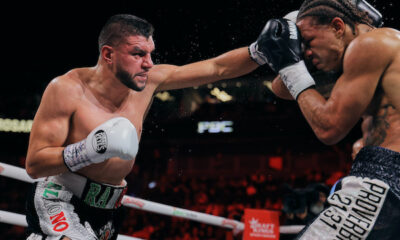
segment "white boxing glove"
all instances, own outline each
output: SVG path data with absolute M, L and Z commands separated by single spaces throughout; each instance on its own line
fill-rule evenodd
M 134 159 L 138 151 L 138 138 L 136 129 L 132 123 L 128 119 L 121 117 L 116 117 L 105 122 L 94 129 L 87 137 L 87 138 L 79 142 L 66 146 L 63 151 L 63 158 L 66 165 L 72 172 L 74 172 L 93 163 L 100 163 L 112 157 L 118 157 L 125 160 L 130 160 Z

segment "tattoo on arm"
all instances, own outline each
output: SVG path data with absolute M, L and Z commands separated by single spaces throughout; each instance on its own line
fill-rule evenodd
M 373 119 L 372 123 L 369 129 L 369 133 L 366 139 L 365 144 L 367 146 L 378 146 L 383 143 L 387 135 L 387 130 L 390 126 L 386 119 L 388 114 L 389 108 L 391 108 L 395 109 L 394 105 L 388 104 L 387 104 L 382 107 L 383 111 L 383 113 L 379 115 L 374 116 Z

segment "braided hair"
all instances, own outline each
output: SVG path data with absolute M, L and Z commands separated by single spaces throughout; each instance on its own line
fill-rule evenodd
M 318 23 L 323 25 L 328 24 L 336 17 L 340 18 L 347 24 L 351 27 L 354 33 L 356 24 L 361 23 L 366 24 L 371 26 L 373 20 L 368 16 L 367 12 L 363 12 L 358 9 L 355 4 L 356 0 L 305 0 L 301 6 L 299 12 L 297 19 L 298 20 L 308 16 L 315 17 Z

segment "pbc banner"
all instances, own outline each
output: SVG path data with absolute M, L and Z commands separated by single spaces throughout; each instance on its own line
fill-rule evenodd
M 275 211 L 262 210 L 254 209 L 245 209 L 245 216 L 244 214 L 245 222 L 245 226 L 243 236 L 243 240 L 279 240 L 279 212 Z

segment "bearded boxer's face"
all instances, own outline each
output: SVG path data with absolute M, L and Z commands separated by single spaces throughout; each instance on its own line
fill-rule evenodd
M 131 89 L 136 91 L 140 91 L 144 89 L 148 78 L 148 74 L 149 70 L 153 67 L 153 63 L 151 58 L 151 54 L 155 48 L 154 43 L 152 37 L 147 38 L 143 36 L 130 36 L 126 38 L 125 37 L 125 41 L 121 43 L 116 47 L 115 56 L 115 62 L 114 69 L 116 77 L 125 85 Z
M 310 17 L 306 17 L 297 22 L 297 25 L 299 29 L 303 39 L 304 49 L 305 58 L 311 62 L 318 70 L 327 71 L 338 71 L 341 67 L 341 61 L 344 48 L 342 40 L 337 35 L 330 25 L 324 25 L 318 24 L 314 18 Z

